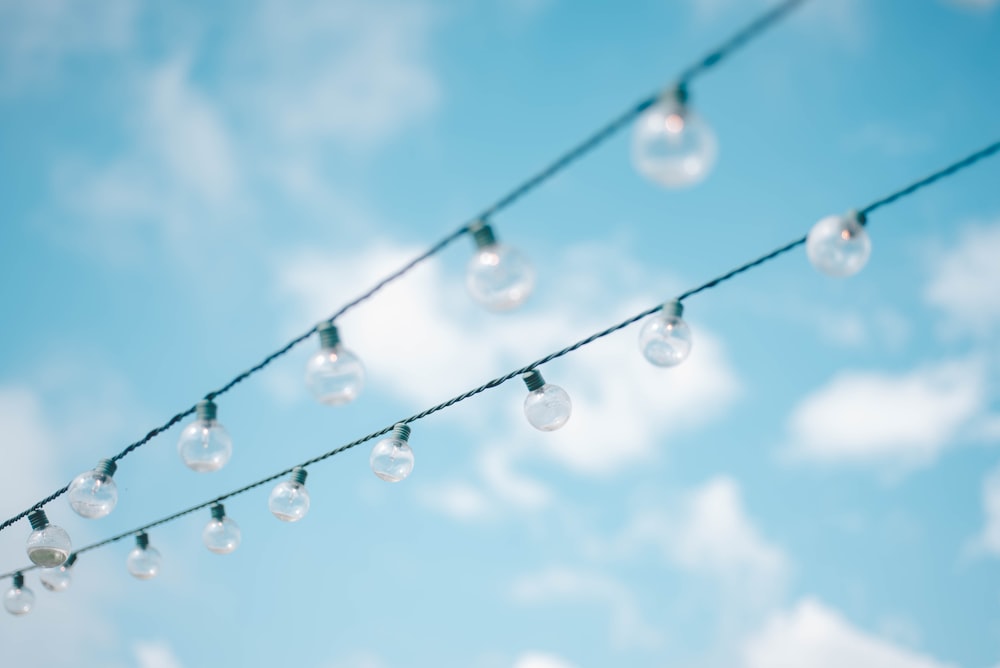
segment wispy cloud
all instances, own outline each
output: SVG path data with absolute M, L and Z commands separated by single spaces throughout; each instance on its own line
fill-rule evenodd
M 945 332 L 949 334 L 967 333 L 983 337 L 996 335 L 1000 321 L 1000 292 L 995 287 L 1000 284 L 1000 264 L 997 260 L 1000 255 L 1000 221 L 987 224 L 971 225 L 964 228 L 955 246 L 940 253 L 932 260 L 930 277 L 924 291 L 924 297 L 928 304 L 944 313 Z

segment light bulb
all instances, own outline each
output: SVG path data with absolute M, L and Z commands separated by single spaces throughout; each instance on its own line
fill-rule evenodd
M 33 530 L 26 543 L 26 551 L 31 561 L 37 565 L 46 568 L 61 566 L 67 559 L 71 551 L 71 540 L 66 531 L 60 527 L 49 524 L 45 511 L 41 509 L 35 509 L 28 514 L 28 518 Z
M 24 585 L 24 580 L 22 572 L 16 572 L 13 577 L 13 586 L 4 593 L 4 607 L 10 613 L 18 616 L 27 614 L 33 608 L 34 602 L 34 595 L 32 591 Z
M 517 250 L 498 243 L 491 226 L 487 223 L 480 221 L 470 227 L 477 250 L 467 265 L 466 285 L 468 290 L 474 299 L 489 309 L 496 311 L 504 311 L 512 309 L 523 303 L 534 289 L 535 272 L 528 260 Z
M 62 592 L 69 588 L 72 579 L 70 569 L 75 562 L 76 558 L 76 554 L 71 554 L 61 566 L 50 568 L 42 568 L 39 572 L 39 578 L 44 588 L 53 592 Z
M 241 539 L 241 533 L 238 525 L 225 515 L 224 505 L 216 503 L 211 506 L 212 518 L 203 531 L 202 536 L 205 546 L 215 554 L 227 554 L 232 552 L 239 546 Z
M 544 431 L 554 431 L 564 426 L 570 417 L 572 410 L 571 400 L 567 392 L 559 386 L 547 384 L 539 371 L 533 370 L 525 373 L 522 377 L 529 391 L 524 403 L 524 411 L 529 423 L 537 429 Z
M 400 423 L 395 425 L 390 436 L 380 441 L 373 447 L 370 457 L 370 465 L 376 476 L 387 482 L 398 482 L 404 479 L 412 472 L 414 464 L 414 455 L 407 441 L 412 430 L 408 425 Z
M 104 517 L 111 513 L 117 503 L 118 495 L 117 487 L 113 477 L 117 467 L 113 460 L 101 459 L 94 469 L 80 474 L 71 482 L 67 494 L 71 508 L 80 516 L 91 519 L 95 519 Z
M 679 188 L 693 185 L 704 179 L 714 164 L 718 150 L 717 141 L 711 128 L 696 114 L 687 107 L 687 94 L 684 86 L 679 86 L 663 95 L 659 101 L 648 109 L 637 119 L 632 138 L 632 155 L 635 166 L 644 177 L 658 184 L 671 188 Z
M 639 347 L 645 359 L 656 366 L 667 367 L 678 365 L 688 357 L 692 344 L 692 336 L 690 328 L 682 318 L 683 305 L 675 300 L 663 305 L 660 311 L 652 315 L 644 322 L 639 335 Z
M 356 399 L 363 387 L 365 378 L 365 368 L 357 356 L 342 346 L 337 328 L 333 323 L 326 321 L 316 326 L 322 348 L 308 360 L 305 376 L 307 387 L 318 402 L 332 406 L 345 404 Z
M 290 478 L 277 484 L 270 494 L 268 503 L 271 513 L 280 520 L 288 522 L 295 522 L 303 518 L 309 510 L 310 502 L 310 496 L 304 484 L 306 479 L 307 473 L 304 468 L 296 467 L 292 470 Z
M 809 260 L 818 271 L 833 277 L 848 277 L 860 271 L 867 263 L 871 250 L 871 241 L 864 228 L 865 216 L 853 210 L 844 215 L 832 215 L 818 221 L 811 229 L 807 237 L 806 249 Z
M 162 558 L 159 551 L 149 545 L 148 535 L 144 532 L 140 532 L 136 537 L 136 546 L 127 554 L 126 564 L 128 572 L 137 579 L 146 580 L 153 578 L 158 574 Z
M 198 402 L 196 409 L 197 419 L 184 428 L 178 442 L 178 451 L 185 465 L 196 472 L 211 472 L 221 469 L 230 459 L 232 452 L 232 442 L 228 433 L 216 418 L 218 406 L 212 401 L 207 399 Z

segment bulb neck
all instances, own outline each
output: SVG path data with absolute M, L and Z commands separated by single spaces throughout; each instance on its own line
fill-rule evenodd
M 50 525 L 46 515 L 45 511 L 41 509 L 32 510 L 28 515 L 28 520 L 33 530 L 41 530 Z
M 149 547 L 149 540 L 148 536 L 144 531 L 136 535 L 136 544 L 140 549 L 145 550 Z
M 533 392 L 541 388 L 545 385 L 545 381 L 541 373 L 536 370 L 532 370 L 523 374 L 522 378 L 529 391 Z
M 292 469 L 290 476 L 290 480 L 303 486 L 305 482 L 307 477 L 307 472 L 304 468 L 296 467 Z
M 672 300 L 665 303 L 661 308 L 662 313 L 667 316 L 682 317 L 683 313 L 683 304 L 677 300 Z
M 13 587 L 16 589 L 21 589 L 24 584 L 24 575 L 20 572 L 18 572 L 13 575 Z
M 411 432 L 411 428 L 405 424 L 400 423 L 393 426 L 392 434 L 393 438 L 407 443 Z
M 338 329 L 332 322 L 325 321 L 317 325 L 317 331 L 319 335 L 321 347 L 324 349 L 331 349 L 335 347 L 340 343 L 340 339 Z
M 217 406 L 211 399 L 206 399 L 199 401 L 196 405 L 196 414 L 199 421 L 212 421 L 216 419 L 217 413 Z
M 223 504 L 219 503 L 216 503 L 211 506 L 211 514 L 212 518 L 216 520 L 221 521 L 225 518 L 225 510 Z
M 96 466 L 94 470 L 109 477 L 113 477 L 117 469 L 116 463 L 110 459 L 101 459 Z
M 473 237 L 473 240 L 479 250 L 497 245 L 498 241 L 490 224 L 484 221 L 478 221 L 469 226 L 469 230 Z
M 862 227 L 866 226 L 867 220 L 865 214 L 851 208 L 845 215 L 845 217 L 852 220 Z
M 77 559 L 76 553 L 71 553 L 63 564 L 64 567 L 69 568 L 73 566 Z
M 686 109 L 689 96 L 686 84 L 681 82 L 663 91 L 660 97 L 660 101 L 671 106 L 675 107 L 678 112 L 683 113 Z

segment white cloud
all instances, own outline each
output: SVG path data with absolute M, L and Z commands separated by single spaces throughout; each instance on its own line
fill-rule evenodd
M 418 491 L 418 497 L 423 504 L 429 508 L 456 519 L 465 521 L 478 520 L 488 517 L 493 511 L 491 501 L 484 493 L 474 486 L 464 481 L 443 481 L 420 487 Z
M 512 668 L 576 668 L 573 664 L 553 654 L 540 652 L 528 652 L 523 654 L 514 661 Z
M 146 641 L 134 643 L 133 649 L 138 666 L 138 668 L 182 668 L 182 665 L 175 655 L 171 647 L 166 643 L 162 641 Z
M 964 229 L 956 246 L 939 255 L 932 263 L 930 278 L 924 292 L 926 302 L 944 312 L 947 331 L 951 333 L 967 331 L 979 335 L 992 335 L 1000 322 L 1000 292 L 995 287 L 1000 284 L 1000 262 L 996 262 L 1000 254 L 1000 222 L 987 225 L 968 226 Z
M 849 666 L 853 668 L 945 668 L 947 664 L 869 634 L 853 626 L 835 611 L 812 599 L 805 599 L 790 612 L 778 614 L 767 622 L 764 627 L 747 641 L 743 649 L 742 664 L 744 668 L 842 668 Z
M 928 464 L 962 435 L 962 431 L 980 416 L 985 403 L 984 370 L 981 360 L 973 359 L 960 362 L 951 361 L 923 367 L 901 375 L 855 371 L 841 372 L 827 384 L 802 400 L 793 410 L 788 426 L 791 442 L 790 452 L 796 458 L 824 463 L 873 463 L 899 470 Z
M 648 648 L 661 646 L 663 635 L 644 620 L 634 595 L 625 585 L 615 579 L 600 573 L 560 567 L 555 567 L 541 572 L 521 577 L 512 584 L 511 593 L 515 601 L 526 604 L 585 603 L 594 603 L 608 607 L 610 619 L 610 635 L 613 643 L 621 648 L 636 647 Z
M 971 546 L 974 552 L 985 553 L 993 556 L 1000 557 L 1000 467 L 992 471 L 985 479 L 982 486 L 982 500 L 985 519 L 985 525 L 981 533 L 973 542 Z
M 40 398 L 29 388 L 19 385 L 0 386 L 0 422 L 3 426 L 6 445 L 4 450 L 5 464 L 0 470 L 0 507 L 3 518 L 17 513 L 29 506 L 35 500 L 48 495 L 57 486 L 58 479 L 54 474 L 55 463 L 53 455 L 54 435 L 43 412 Z

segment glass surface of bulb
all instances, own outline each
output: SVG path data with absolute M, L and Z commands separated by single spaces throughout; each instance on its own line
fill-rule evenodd
M 288 522 L 294 522 L 303 518 L 309 510 L 310 504 L 310 496 L 304 484 L 291 480 L 285 480 L 276 485 L 270 494 L 268 503 L 271 513 L 280 520 Z
M 70 569 L 64 565 L 52 568 L 44 568 L 39 570 L 39 579 L 46 590 L 53 592 L 60 592 L 65 591 L 69 588 L 72 579 Z
M 227 516 L 220 519 L 213 518 L 204 528 L 202 536 L 205 546 L 212 552 L 218 554 L 227 554 L 232 552 L 239 546 L 241 539 L 241 531 L 237 524 Z
M 564 426 L 571 416 L 572 408 L 571 400 L 567 392 L 560 386 L 546 384 L 541 387 L 528 393 L 524 402 L 524 411 L 529 423 L 537 429 L 544 431 L 554 431 Z
M 345 404 L 357 398 L 363 388 L 365 377 L 365 368 L 358 357 L 339 343 L 335 346 L 322 348 L 309 359 L 306 370 L 306 385 L 317 401 L 332 406 Z
M 26 550 L 30 560 L 35 564 L 44 568 L 53 568 L 62 565 L 69 556 L 71 549 L 71 542 L 68 533 L 59 526 L 48 525 L 43 528 L 34 530 L 29 536 L 26 545 Z
M 406 441 L 396 438 L 388 438 L 380 441 L 373 447 L 370 457 L 370 465 L 376 476 L 387 482 L 398 482 L 404 479 L 412 472 L 414 464 L 414 456 L 411 448 Z
M 656 366 L 667 367 L 678 365 L 688 357 L 692 344 L 692 336 L 690 328 L 681 317 L 661 312 L 653 315 L 647 319 L 640 330 L 639 347 L 645 359 Z
M 477 250 L 468 263 L 466 277 L 467 289 L 476 301 L 494 311 L 503 311 L 512 309 L 523 303 L 532 292 L 535 280 L 535 273 L 531 264 L 524 255 L 515 249 L 502 244 L 493 244 Z
M 29 613 L 33 607 L 35 599 L 33 592 L 22 584 L 20 587 L 12 587 L 5 592 L 4 597 L 4 608 L 11 614 L 19 616 Z
M 868 261 L 871 251 L 871 242 L 869 236 L 855 214 L 829 216 L 818 221 L 811 229 L 807 237 L 806 246 L 807 255 L 812 265 L 820 272 L 832 277 L 848 277 L 860 271 Z
M 229 460 L 232 453 L 232 440 L 225 428 L 215 419 L 199 419 L 185 426 L 178 443 L 178 451 L 185 465 L 196 472 L 210 472 L 220 470 Z
M 715 162 L 718 150 L 717 140 L 711 128 L 696 114 L 675 101 L 667 99 L 659 102 L 643 113 L 637 121 L 634 130 L 632 144 L 632 157 L 637 170 L 645 177 L 657 184 L 672 188 L 691 186 L 703 180 L 710 171 Z
M 126 560 L 126 566 L 128 571 L 132 576 L 142 580 L 147 580 L 156 576 L 159 572 L 161 564 L 162 558 L 159 552 L 156 548 L 149 546 L 144 548 L 137 545 L 128 554 Z
M 83 517 L 90 519 L 97 519 L 107 516 L 114 508 L 117 502 L 118 494 L 117 486 L 112 476 L 106 474 L 98 470 L 92 470 L 80 474 L 72 482 L 67 493 L 70 505 L 75 512 Z

